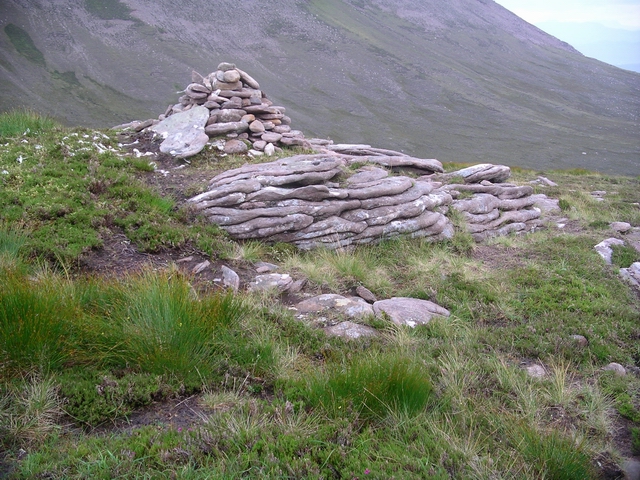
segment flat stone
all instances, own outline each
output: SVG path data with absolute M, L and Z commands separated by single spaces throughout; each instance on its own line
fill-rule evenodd
M 288 287 L 286 291 L 291 294 L 299 293 L 303 289 L 307 282 L 307 281 L 308 280 L 303 278 L 295 281 Z
M 465 183 L 479 183 L 482 181 L 490 181 L 494 183 L 499 183 L 503 182 L 510 177 L 510 170 L 509 166 L 488 164 L 480 164 L 469 167 L 448 174 L 451 176 L 463 176 Z
M 640 262 L 635 262 L 628 268 L 621 268 L 620 273 L 621 277 L 627 281 L 633 286 L 640 289 Z
M 246 144 L 241 140 L 231 139 L 233 140 L 229 140 L 225 143 L 224 152 L 228 154 L 242 154 L 247 152 L 248 148 Z
M 230 70 L 236 69 L 236 65 L 232 63 L 224 62 L 222 62 L 217 66 L 217 70 L 224 72 Z
M 278 266 L 274 264 L 266 262 L 258 262 L 255 264 L 256 270 L 256 272 L 260 273 L 275 272 L 278 268 Z
M 197 274 L 200 273 L 208 268 L 211 264 L 208 260 L 204 260 L 206 261 L 200 263 L 193 267 L 192 272 L 193 274 Z
M 262 140 L 267 142 L 270 143 L 276 143 L 281 140 L 282 136 L 281 134 L 272 132 L 266 132 L 262 134 Z
M 608 371 L 613 371 L 616 375 L 621 376 L 627 375 L 626 374 L 626 369 L 620 364 L 615 362 L 611 362 L 603 368 L 603 370 Z
M 267 144 L 268 143 L 262 140 L 258 140 L 253 143 L 253 148 L 259 151 L 264 151 L 265 148 Z
M 584 347 L 588 346 L 588 342 L 587 338 L 582 335 L 575 334 L 570 336 L 570 339 L 574 342 L 580 347 Z
M 372 304 L 376 302 L 377 300 L 376 296 L 369 290 L 363 286 L 358 286 L 356 289 L 356 294 L 360 297 L 364 299 L 366 301 Z
M 448 317 L 450 313 L 448 310 L 430 301 L 412 298 L 402 297 L 392 297 L 394 298 L 375 302 L 373 308 L 376 315 L 380 317 L 386 314 L 396 325 L 406 325 L 412 327 L 422 324 L 426 324 L 436 315 Z
M 526 367 L 526 371 L 528 375 L 534 378 L 542 378 L 546 376 L 547 374 L 546 369 L 542 366 L 538 364 L 533 364 Z
M 388 170 L 375 167 L 369 167 L 358 170 L 358 172 L 347 179 L 346 182 L 349 185 L 361 183 L 366 183 L 382 179 L 388 177 L 389 173 Z
M 228 109 L 222 109 L 211 115 L 215 115 L 217 122 L 221 123 L 236 122 L 240 122 L 246 114 L 245 110 L 234 108 Z
M 239 69 L 236 69 L 239 73 L 241 77 L 241 81 L 244 83 L 249 87 L 253 89 L 258 90 L 260 89 L 259 83 L 252 77 L 244 71 Z
M 174 114 L 150 128 L 153 131 L 161 135 L 165 138 L 159 149 L 164 153 L 168 153 L 178 158 L 186 158 L 194 155 L 200 152 L 204 147 L 208 141 L 208 137 L 204 131 L 204 127 L 209 117 L 209 110 L 201 106 L 196 106 L 186 111 Z
M 285 291 L 293 282 L 293 280 L 289 274 L 282 274 L 273 273 L 269 274 L 265 274 L 256 276 L 253 282 L 248 285 L 248 291 L 267 291 L 272 290 Z
M 227 287 L 231 288 L 235 292 L 239 291 L 240 282 L 240 278 L 236 272 L 228 267 L 223 265 L 222 268 L 223 280 L 223 284 Z
M 614 238 L 609 238 L 604 240 L 598 244 L 594 247 L 596 251 L 604 260 L 606 264 L 611 265 L 612 263 L 612 256 L 613 252 L 611 247 L 615 245 L 620 246 L 624 245 L 624 241 Z
M 620 233 L 625 233 L 629 231 L 632 227 L 630 223 L 624 222 L 613 222 L 609 225 L 611 229 Z
M 350 318 L 359 318 L 368 315 L 373 315 L 373 308 L 366 302 L 362 299 L 357 297 L 346 297 L 335 294 L 325 294 L 311 298 L 299 303 L 295 307 L 300 314 L 319 313 L 330 311 L 343 315 Z
M 224 71 L 222 81 L 226 82 L 227 83 L 235 83 L 241 80 L 241 75 L 236 69 L 232 69 L 230 70 Z
M 204 130 L 207 135 L 211 136 L 215 136 L 222 135 L 232 132 L 241 133 L 247 130 L 249 126 L 246 122 L 242 121 L 237 122 L 228 122 L 216 123 L 206 126 Z
M 380 335 L 375 329 L 371 327 L 354 323 L 350 321 L 346 321 L 324 329 L 325 333 L 330 336 L 337 336 L 349 339 L 356 339 L 362 337 L 372 337 Z

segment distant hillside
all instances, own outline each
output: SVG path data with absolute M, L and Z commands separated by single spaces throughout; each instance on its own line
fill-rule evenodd
M 520 19 L 491 0 L 343 0 L 273 0 L 266 5 L 262 2 L 138 0 L 0 0 L 0 111 L 24 104 L 74 125 L 108 126 L 126 121 L 158 116 L 189 82 L 192 68 L 206 75 L 221 61 L 232 61 L 260 81 L 262 89 L 278 103 L 286 106 L 295 126 L 310 136 L 328 137 L 341 142 L 362 142 L 446 161 L 502 163 L 540 168 L 582 167 L 607 172 L 634 174 L 640 173 L 640 75 L 585 57 L 564 43 Z

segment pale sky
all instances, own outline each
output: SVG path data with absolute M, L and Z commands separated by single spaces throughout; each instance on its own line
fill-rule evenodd
M 499 4 L 516 14 L 528 22 L 534 24 L 547 21 L 574 22 L 578 23 L 589 22 L 599 23 L 609 27 L 617 28 L 640 29 L 640 0 L 494 0 Z

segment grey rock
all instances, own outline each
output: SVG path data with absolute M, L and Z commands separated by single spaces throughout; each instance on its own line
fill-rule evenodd
M 636 288 L 640 289 L 640 262 L 635 262 L 628 268 L 621 268 L 620 273 L 621 277 L 632 285 Z
M 226 82 L 227 83 L 234 83 L 239 82 L 241 78 L 241 74 L 235 69 L 231 69 L 223 72 L 223 76 L 222 81 Z
M 354 323 L 350 321 L 346 321 L 324 329 L 325 333 L 330 336 L 337 336 L 349 339 L 357 339 L 363 337 L 372 337 L 380 335 L 375 329 L 371 327 Z
M 632 227 L 629 223 L 625 222 L 613 222 L 609 225 L 611 229 L 620 233 L 625 233 L 629 231 Z
M 269 143 L 276 143 L 281 140 L 282 136 L 281 134 L 272 132 L 266 132 L 264 133 L 263 133 L 261 139 Z
M 499 183 L 503 182 L 510 177 L 510 168 L 503 165 L 483 164 L 480 164 L 469 167 L 448 174 L 451 176 L 463 176 L 465 183 L 479 183 L 485 179 L 494 183 Z
M 430 301 L 404 297 L 392 297 L 394 298 L 375 302 L 373 306 L 373 310 L 377 316 L 388 315 L 391 320 L 398 325 L 406 325 L 412 327 L 423 324 L 427 324 L 435 315 L 449 317 L 451 313 L 446 309 Z
M 196 274 L 200 273 L 208 268 L 212 264 L 207 260 L 204 261 L 198 264 L 192 269 L 192 274 Z
M 264 153 L 269 156 L 273 156 L 276 151 L 276 147 L 272 143 L 268 143 L 265 147 L 264 149 Z
M 246 114 L 244 110 L 234 108 L 230 109 L 224 109 L 217 111 L 216 115 L 217 121 L 221 123 L 236 122 L 240 122 Z
M 224 72 L 230 70 L 236 69 L 236 65 L 232 63 L 224 62 L 222 62 L 217 66 L 217 70 Z
M 616 375 L 621 376 L 627 375 L 626 374 L 626 369 L 620 364 L 615 362 L 611 362 L 603 368 L 603 370 L 608 371 L 613 371 Z
M 241 133 L 247 130 L 249 126 L 246 122 L 241 121 L 237 122 L 229 122 L 217 123 L 205 126 L 205 133 L 210 136 L 217 136 L 226 134 L 232 132 Z
M 252 77 L 248 74 L 242 70 L 238 69 L 235 69 L 239 72 L 241 79 L 241 81 L 247 85 L 249 87 L 253 89 L 258 90 L 260 89 L 259 83 Z M 261 97 L 261 95 L 258 96 Z
M 295 281 L 287 288 L 286 292 L 292 294 L 299 293 L 303 289 L 307 282 L 307 280 L 305 279 L 300 279 Z
M 611 265 L 612 261 L 612 254 L 613 252 L 611 247 L 614 245 L 620 246 L 624 245 L 624 241 L 614 238 L 609 238 L 604 240 L 598 244 L 594 247 L 596 251 L 604 260 L 606 264 Z
M 253 142 L 253 148 L 259 151 L 263 151 L 267 144 L 268 143 L 262 140 L 258 140 L 258 141 Z
M 228 154 L 242 154 L 247 152 L 248 148 L 246 144 L 241 140 L 228 140 L 225 144 L 224 148 L 224 152 Z
M 627 458 L 623 464 L 622 469 L 625 475 L 625 480 L 640 480 L 640 459 L 636 458 Z
M 559 200 L 557 199 L 550 198 L 543 194 L 536 194 L 529 197 L 534 200 L 533 205 L 541 210 L 542 213 L 557 213 L 561 212 L 559 205 Z
M 302 301 L 295 306 L 299 314 L 324 313 L 331 311 L 339 315 L 343 315 L 349 318 L 360 318 L 369 315 L 373 315 L 373 307 L 362 299 L 357 297 L 345 297 L 341 295 L 333 294 L 324 294 Z
M 588 342 L 587 338 L 582 335 L 575 334 L 570 336 L 570 339 L 574 342 L 580 347 L 584 347 L 588 346 Z
M 204 127 L 209 117 L 209 110 L 201 106 L 197 106 L 187 111 L 174 114 L 150 128 L 153 131 L 162 135 L 165 139 L 160 146 L 161 152 L 170 154 L 178 158 L 186 158 L 195 155 L 201 151 L 207 143 L 209 139 L 204 130 Z
M 358 173 L 357 173 L 349 177 L 346 182 L 348 186 L 349 185 L 373 182 L 388 177 L 389 173 L 388 170 L 375 167 L 366 167 L 359 169 Z
M 222 268 L 223 279 L 223 283 L 226 287 L 230 288 L 235 292 L 239 291 L 240 283 L 240 278 L 238 274 L 233 270 L 228 267 L 223 265 Z
M 372 304 L 376 302 L 377 300 L 376 296 L 369 290 L 365 287 L 363 286 L 359 286 L 357 287 L 356 288 L 356 294 L 360 297 L 362 298 L 366 301 Z
M 258 262 L 255 264 L 256 270 L 259 273 L 273 272 L 277 271 L 278 267 L 278 266 L 272 263 L 264 262 Z
M 541 378 L 546 377 L 547 373 L 546 369 L 542 366 L 538 364 L 533 364 L 526 367 L 526 371 L 528 375 L 534 378 Z
M 267 291 L 271 290 L 284 291 L 293 283 L 293 280 L 289 274 L 282 274 L 273 273 L 269 274 L 265 274 L 256 276 L 253 282 L 248 285 L 248 291 Z
M 265 129 L 263 123 L 259 120 L 255 120 L 249 124 L 249 130 L 254 133 L 261 133 L 265 131 Z

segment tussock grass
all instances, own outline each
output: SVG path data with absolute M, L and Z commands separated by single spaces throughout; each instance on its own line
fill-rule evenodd
M 19 136 L 31 136 L 40 132 L 44 132 L 52 130 L 58 126 L 56 121 L 49 117 L 41 115 L 29 109 L 17 109 L 0 115 L 0 139 Z

